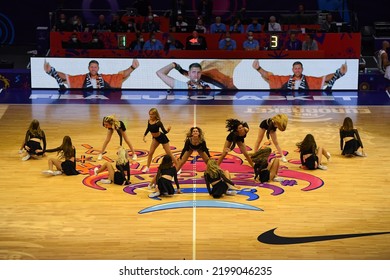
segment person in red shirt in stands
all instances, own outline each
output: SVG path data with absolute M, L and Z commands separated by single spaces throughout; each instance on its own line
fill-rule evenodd
M 204 36 L 198 35 L 200 34 L 196 31 L 193 31 L 191 35 L 186 38 L 186 50 L 207 50 L 207 44 L 206 39 Z

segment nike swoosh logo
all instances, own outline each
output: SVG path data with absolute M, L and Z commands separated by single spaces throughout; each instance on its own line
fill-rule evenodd
M 366 233 L 350 234 L 330 235 L 318 236 L 296 237 L 286 237 L 280 236 L 275 233 L 276 228 L 275 228 L 261 234 L 257 238 L 259 242 L 267 244 L 280 245 L 284 245 L 297 244 L 315 242 L 327 241 L 331 240 L 351 238 L 367 236 L 381 235 L 386 234 L 390 234 L 390 232 L 380 232 Z

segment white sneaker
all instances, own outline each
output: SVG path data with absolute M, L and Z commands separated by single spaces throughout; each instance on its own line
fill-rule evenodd
M 150 198 L 158 197 L 160 194 L 160 192 L 155 192 L 150 194 L 149 195 Z
M 357 156 L 363 157 L 363 154 L 361 152 L 357 151 L 356 151 L 353 153 Z
M 28 161 L 26 160 L 30 159 L 31 155 L 30 157 L 30 154 L 28 154 L 22 158 L 22 161 Z
M 278 182 L 283 182 L 285 179 L 282 177 L 274 177 L 273 181 Z
M 111 184 L 111 180 L 107 179 L 102 179 L 99 181 L 103 184 Z
M 282 155 L 281 160 L 282 162 L 287 163 L 287 159 L 283 156 Z
M 231 190 L 227 190 L 226 192 L 226 196 L 227 195 L 235 196 L 237 193 L 237 191 Z
M 96 176 L 99 174 L 97 172 L 99 168 L 97 167 L 93 169 L 94 175 Z
M 134 160 L 137 160 L 137 155 L 135 154 L 133 154 L 132 159 L 132 160 L 136 161 Z
M 318 169 L 325 170 L 329 169 L 325 166 L 320 164 L 318 165 Z
M 61 175 L 62 175 L 62 172 L 58 170 L 54 171 L 53 170 L 53 174 L 54 176 Z
M 149 171 L 149 167 L 145 166 L 142 170 L 143 173 L 147 173 Z
M 104 155 L 100 154 L 99 153 L 97 160 L 100 160 L 98 161 L 102 160 L 102 156 Z
M 153 189 L 157 186 L 154 184 L 149 184 L 148 187 L 148 189 Z
M 22 149 L 21 149 L 17 152 L 20 154 L 21 154 L 25 151 Z
M 41 172 L 44 174 L 49 175 L 54 175 L 54 171 L 50 170 L 45 170 Z
M 327 157 L 327 161 L 330 162 L 331 160 L 331 155 L 328 151 L 326 157 Z

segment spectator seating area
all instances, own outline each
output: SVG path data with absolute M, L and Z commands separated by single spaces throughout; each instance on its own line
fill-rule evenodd
M 153 54 L 140 52 L 132 53 L 127 49 L 120 49 L 118 46 L 118 39 L 120 36 L 123 44 L 123 36 L 125 36 L 126 48 L 135 38 L 135 33 L 119 33 L 105 32 L 99 33 L 99 38 L 104 42 L 104 46 L 101 50 L 81 49 L 76 50 L 63 48 L 63 42 L 68 42 L 73 33 L 71 32 L 51 32 L 50 37 L 50 42 L 51 56 L 95 57 L 97 53 L 101 57 L 135 57 L 133 56 L 141 57 L 150 56 Z M 360 58 L 360 53 L 361 37 L 360 33 L 316 33 L 315 38 L 319 46 L 319 51 L 300 51 L 299 54 L 307 57 L 340 58 Z M 242 45 L 246 38 L 246 34 L 232 34 L 231 36 L 237 43 L 237 49 L 235 52 L 218 50 L 218 42 L 224 36 L 221 34 L 202 34 L 206 37 L 208 48 L 208 52 L 197 52 L 196 56 L 221 57 L 243 57 L 255 57 L 259 55 L 259 51 L 249 52 L 243 50 Z M 286 56 L 289 51 L 285 51 L 284 45 L 288 38 L 288 32 L 277 33 L 280 44 L 279 50 L 267 50 L 271 33 L 255 33 L 255 39 L 259 40 L 261 47 L 261 52 L 266 55 L 272 53 L 280 53 L 281 57 Z M 157 33 L 156 38 L 161 40 L 164 44 L 170 34 L 180 41 L 184 44 L 188 33 Z M 78 37 L 81 42 L 88 42 L 92 39 L 92 34 L 88 32 L 79 32 Z M 186 57 L 185 52 L 190 52 L 177 50 L 169 53 L 163 52 L 155 56 L 162 55 L 172 57 L 173 54 Z M 298 33 L 298 39 L 303 40 L 305 34 Z M 146 41 L 149 35 L 145 35 Z M 315 52 L 319 52 L 316 54 L 309 54 Z
M 254 34 L 255 39 L 260 42 L 260 50 L 253 52 L 243 51 L 243 42 L 248 38 L 246 33 L 232 33 L 230 37 L 236 41 L 238 48 L 234 51 L 223 51 L 218 49 L 218 44 L 225 34 L 214 34 L 206 33 L 201 35 L 205 37 L 207 42 L 207 52 L 199 52 L 181 50 L 152 52 L 130 52 L 129 47 L 130 43 L 137 38 L 135 32 L 95 32 L 102 44 L 99 49 L 90 49 L 90 43 L 93 36 L 92 29 L 93 24 L 84 24 L 90 27 L 84 32 L 76 32 L 80 44 L 77 49 L 70 48 L 68 43 L 75 32 L 65 32 L 51 31 L 50 36 L 50 56 L 85 57 L 189 57 L 194 55 L 200 57 L 235 57 L 239 58 L 252 57 L 278 57 L 282 58 L 295 57 L 347 58 L 359 58 L 361 54 L 361 34 L 352 32 L 326 33 L 320 31 L 321 16 L 319 12 L 313 11 L 305 15 L 292 14 L 285 11 L 267 11 L 267 13 L 248 15 L 248 20 L 244 26 L 245 31 L 250 18 L 254 17 L 258 18 L 263 27 L 263 32 Z M 158 22 L 160 32 L 156 32 L 156 38 L 164 44 L 171 34 L 185 46 L 186 39 L 191 33 L 195 18 L 187 17 L 189 25 L 187 32 L 172 33 L 172 25 L 175 21 L 164 15 L 157 16 L 154 12 L 154 21 Z M 319 51 L 286 51 L 285 45 L 291 32 L 296 32 L 299 40 L 304 41 L 305 33 L 313 34 L 319 46 Z M 265 27 L 270 14 L 275 14 L 282 26 L 282 31 L 275 33 L 268 33 Z M 146 18 L 134 14 L 129 16 L 121 12 L 120 17 L 122 22 L 134 21 L 139 28 Z M 278 39 L 278 48 L 271 50 L 269 48 L 271 35 L 276 35 Z M 145 32 L 143 36 L 145 41 L 149 39 L 149 34 Z M 75 11 L 68 12 L 68 18 L 72 17 Z M 232 20 L 225 20 L 228 29 Z M 108 24 L 111 19 L 107 19 Z

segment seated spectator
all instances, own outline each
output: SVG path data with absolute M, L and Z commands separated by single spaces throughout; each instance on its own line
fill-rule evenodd
M 221 22 L 221 18 L 222 17 L 218 16 L 215 18 L 215 22 L 210 25 L 210 32 L 211 34 L 220 33 L 224 33 L 228 30 L 226 30 L 226 26 L 225 24 Z
M 326 16 L 326 17 L 325 21 L 321 24 L 320 29 L 323 32 L 330 32 L 332 26 L 333 18 L 332 14 L 330 13 L 329 12 Z
M 158 22 L 157 22 L 152 14 L 151 14 L 147 16 L 142 24 L 141 30 L 143 33 L 160 32 L 160 26 Z
M 71 20 L 72 26 L 71 28 L 73 32 L 85 32 L 87 31 L 86 28 L 83 23 L 81 17 L 78 16 L 78 15 L 74 15 Z
M 199 18 L 198 17 L 197 22 L 195 26 L 195 30 L 199 33 L 203 33 L 203 34 L 207 33 L 207 29 L 206 26 L 205 26 L 202 18 Z
M 188 27 L 188 23 L 185 20 L 183 16 L 184 15 L 179 14 L 177 17 L 177 19 L 175 23 L 174 30 L 174 32 L 180 32 L 182 27 Z
M 277 21 L 276 23 L 276 18 L 275 16 L 271 16 L 269 19 L 268 27 L 268 31 L 271 32 L 275 31 L 278 32 L 282 31 L 281 26 Z
M 66 15 L 63 13 L 61 13 L 58 18 L 55 24 L 52 29 L 52 31 L 63 32 L 73 31 L 72 30 L 72 28 L 67 19 Z
M 164 45 L 164 49 L 165 51 L 172 50 L 183 50 L 184 48 L 184 47 L 183 43 L 176 39 L 174 37 L 171 33 L 168 37 L 168 38 Z
M 302 50 L 302 42 L 297 38 L 297 34 L 295 32 L 291 32 L 289 38 L 286 43 L 285 48 L 287 50 Z
M 104 48 L 104 44 L 102 40 L 100 39 L 98 34 L 96 33 L 92 35 L 92 40 L 88 43 L 86 45 L 87 48 L 90 49 L 102 49 Z
M 230 34 L 230 32 L 226 32 L 225 34 L 225 38 L 221 39 L 219 42 L 219 49 L 222 50 L 227 50 L 231 51 L 236 50 L 237 47 L 236 42 L 235 40 L 231 39 Z
M 306 34 L 305 39 L 305 40 L 302 44 L 302 50 L 311 50 L 316 51 L 320 48 L 318 48 L 318 44 L 316 40 L 314 39 L 314 35 L 312 34 Z
M 111 24 L 110 22 L 110 27 L 111 32 L 126 32 L 126 26 L 122 23 L 118 14 L 113 14 Z
M 142 51 L 145 43 L 144 41 L 143 34 L 141 32 L 137 32 L 139 33 L 136 33 L 136 39 L 131 42 L 129 47 L 130 51 Z
M 149 40 L 146 41 L 143 47 L 143 50 L 146 51 L 158 51 L 163 50 L 164 47 L 161 41 L 157 39 L 154 32 L 153 32 L 149 34 L 151 35 L 150 36 Z
M 262 27 L 260 23 L 259 23 L 257 18 L 253 18 L 251 23 L 247 26 L 247 28 L 246 32 L 249 33 L 247 32 L 260 33 L 262 31 Z
M 98 18 L 98 22 L 94 25 L 93 32 L 93 33 L 98 32 L 109 32 L 110 30 L 110 25 L 106 22 L 105 17 L 102 13 Z
M 244 27 L 239 18 L 238 17 L 230 27 L 230 33 L 244 33 Z
M 68 41 L 62 42 L 62 47 L 68 49 L 80 49 L 82 45 L 80 40 L 78 39 L 78 35 L 77 33 L 73 33 Z
M 243 43 L 243 48 L 244 50 L 249 51 L 259 50 L 260 46 L 259 41 L 255 39 L 254 40 L 253 32 L 248 32 L 247 37 L 247 41 L 246 39 Z
M 126 25 L 126 31 L 131 33 L 135 33 L 139 32 L 139 27 L 137 23 L 136 24 L 135 19 L 129 19 L 127 24 Z
M 388 50 L 389 52 L 390 45 L 389 41 L 386 40 L 382 42 L 382 49 L 377 52 L 378 54 L 377 58 L 378 62 L 378 66 L 383 73 L 385 78 L 390 80 L 390 63 L 388 55 Z
M 204 36 L 198 35 L 200 34 L 196 31 L 193 31 L 191 35 L 186 38 L 186 50 L 207 50 L 207 44 L 206 39 Z

